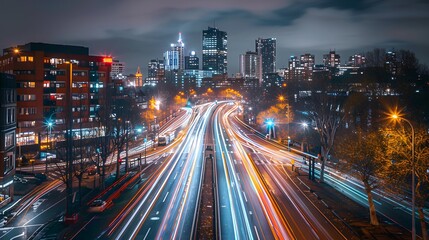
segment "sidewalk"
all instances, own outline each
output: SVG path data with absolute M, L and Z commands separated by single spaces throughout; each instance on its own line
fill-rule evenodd
M 360 205 L 342 194 L 332 187 L 327 184 L 316 181 L 312 181 L 308 179 L 308 174 L 302 171 L 296 172 L 292 172 L 289 166 L 288 171 L 292 179 L 306 196 L 313 201 L 313 202 L 327 217 L 333 221 L 340 230 L 356 236 L 354 239 L 371 239 L 378 240 L 409 239 L 411 234 L 405 229 L 393 224 L 384 217 L 377 214 L 380 225 L 378 226 L 372 226 L 369 222 L 369 209 Z

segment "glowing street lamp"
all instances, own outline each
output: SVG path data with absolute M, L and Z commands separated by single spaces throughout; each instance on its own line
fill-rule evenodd
M 301 123 L 301 124 L 304 129 L 307 129 L 308 125 L 308 123 L 304 122 Z
M 50 143 L 49 141 L 53 126 L 54 126 L 54 124 L 51 118 L 49 118 L 46 123 L 46 150 L 45 167 L 45 174 L 47 174 L 48 170 L 48 153 L 50 149 Z M 52 114 L 51 115 L 52 117 Z
M 286 108 L 287 114 L 286 112 L 287 116 L 286 114 L 287 120 L 287 127 L 288 143 L 288 147 L 289 149 L 290 135 L 290 115 L 289 104 L 286 104 Z M 278 99 L 283 105 L 283 102 L 287 99 L 282 95 L 281 94 L 278 98 Z
M 267 128 L 268 126 L 269 135 L 269 139 L 271 139 L 271 134 L 273 129 L 273 136 L 275 139 L 275 127 L 274 129 L 275 124 L 273 119 L 268 119 L 266 122 Z
M 412 170 L 412 240 L 416 239 L 415 218 L 415 162 L 414 164 L 415 158 L 415 133 L 414 128 L 411 122 L 405 118 L 401 117 L 398 113 L 394 113 L 390 116 L 394 121 L 399 121 L 403 120 L 405 122 L 409 125 L 411 129 L 412 145 L 412 156 L 411 160 Z

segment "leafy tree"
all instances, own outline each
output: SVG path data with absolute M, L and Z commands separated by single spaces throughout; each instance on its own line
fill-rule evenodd
M 267 110 L 262 111 L 257 115 L 256 120 L 257 124 L 261 126 L 265 124 L 267 118 L 268 119 L 274 119 L 275 124 L 280 127 L 281 126 L 286 126 L 291 123 L 294 116 L 293 115 L 291 107 L 287 101 L 283 98 L 284 99 L 274 105 L 270 106 Z M 287 138 L 287 135 L 291 133 L 285 131 L 286 127 L 282 127 L 277 133 L 278 138 Z
M 389 161 L 385 156 L 386 147 L 383 135 L 376 131 L 369 132 L 369 133 L 358 130 L 357 133 L 350 133 L 344 137 L 338 147 L 336 152 L 342 160 L 341 162 L 344 169 L 361 181 L 362 181 L 367 195 L 370 215 L 370 223 L 373 225 L 379 225 L 376 213 L 376 209 L 373 200 L 372 192 L 381 185 L 387 171 Z
M 390 181 L 396 184 L 400 184 L 404 188 L 409 190 L 410 186 L 412 171 L 412 142 L 410 130 L 408 125 L 401 124 L 392 129 L 385 129 L 388 136 L 387 152 L 393 161 L 394 163 L 390 171 Z M 415 156 L 414 160 L 415 178 L 416 183 L 415 188 L 416 206 L 419 216 L 422 232 L 423 239 L 428 239 L 427 230 L 425 219 L 424 210 L 425 204 L 429 199 L 429 136 L 427 127 L 415 125 Z

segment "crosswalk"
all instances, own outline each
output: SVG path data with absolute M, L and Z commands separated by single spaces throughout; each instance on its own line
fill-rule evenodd
M 60 179 L 62 175 L 61 174 L 59 171 L 49 171 L 47 175 L 47 179 L 48 178 L 52 180 Z
M 276 160 L 272 160 L 264 159 L 266 160 L 261 159 L 259 160 L 254 160 L 255 164 L 258 165 L 279 165 L 284 164 L 280 161 Z

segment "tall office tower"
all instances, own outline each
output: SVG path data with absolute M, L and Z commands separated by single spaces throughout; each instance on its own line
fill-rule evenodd
M 393 50 L 391 51 L 386 52 L 385 57 L 385 68 L 390 74 L 391 80 L 396 80 L 397 74 L 398 63 L 397 61 L 396 52 Z
M 261 69 L 262 65 L 261 60 L 260 54 L 259 56 L 256 52 L 254 52 L 249 51 L 244 54 L 240 54 L 239 65 L 239 69 L 241 76 L 245 77 L 246 78 L 256 78 L 261 79 L 261 75 L 262 71 Z
M 174 50 L 169 50 L 171 51 L 166 51 L 164 54 L 165 70 L 170 70 L 168 71 L 174 70 L 178 70 L 179 68 L 179 52 Z
M 0 56 L 0 72 L 15 74 L 17 89 L 17 119 L 19 132 L 17 138 L 17 144 L 37 144 L 46 147 L 46 121 L 51 120 L 56 124 L 51 133 L 59 138 L 64 137 L 63 130 L 67 129 L 67 113 L 66 109 L 72 107 L 74 123 L 82 123 L 82 127 L 94 130 L 94 122 L 97 117 L 97 112 L 100 107 L 108 104 L 106 96 L 107 87 L 112 82 L 110 76 L 112 58 L 108 57 L 89 55 L 88 47 L 60 45 L 41 43 L 29 43 L 9 48 L 3 50 L 3 56 Z M 72 105 L 67 104 L 66 88 L 72 85 Z M 85 131 L 84 134 L 91 134 L 92 131 Z M 69 72 L 72 67 L 72 73 Z
M 313 70 L 315 63 L 315 59 L 314 55 L 307 53 L 305 54 L 300 56 L 300 67 L 304 68 L 303 69 L 302 72 L 303 76 L 303 80 L 310 81 L 312 81 L 313 71 Z
M 16 85 L 14 75 L 0 73 L 0 94 L 2 98 L 0 102 L 0 110 L 2 118 L 0 122 L 0 137 L 1 141 L 0 150 L 0 172 L 0 193 L 2 194 L 0 200 L 0 207 L 4 206 L 8 203 L 13 200 L 14 189 L 13 178 L 15 171 L 15 162 L 16 158 L 15 153 L 16 153 L 15 149 L 16 143 L 15 139 L 17 122 L 16 121 Z M 21 152 L 17 153 L 21 155 Z
M 207 27 L 209 29 L 203 30 L 202 43 L 202 49 L 203 53 L 202 58 L 203 70 L 211 71 L 215 74 L 227 74 L 227 33 L 216 28 Z
M 262 75 L 265 75 L 269 73 L 273 73 L 276 72 L 276 38 L 269 38 L 265 39 L 259 38 L 255 40 L 255 49 L 257 54 L 261 56 L 262 68 Z
M 189 56 L 185 56 L 185 70 L 198 70 L 199 68 L 199 59 L 196 55 L 196 52 L 194 51 L 192 51 Z
M 323 57 L 323 63 L 325 67 L 336 68 L 340 66 L 340 55 L 338 54 L 336 54 L 336 52 L 331 50 L 328 54 L 324 54 Z
M 120 62 L 119 60 L 113 60 L 112 65 L 111 74 L 109 75 L 113 78 L 111 79 L 123 79 L 125 78 L 124 74 L 125 64 L 124 62 Z
M 164 54 L 165 70 L 175 70 L 184 69 L 184 44 L 182 41 L 181 37 L 181 33 L 179 33 L 179 38 L 177 42 L 178 43 L 174 43 L 170 44 L 171 49 L 165 52 Z
M 300 59 L 297 59 L 299 58 L 295 56 L 291 56 L 288 62 L 288 68 L 289 68 L 285 77 L 285 79 L 290 80 L 298 81 L 302 79 L 302 73 L 303 67 L 301 67 Z
M 184 61 L 184 44 L 182 40 L 182 36 L 180 31 L 179 33 L 179 38 L 177 42 L 178 43 L 172 43 L 171 46 L 171 51 L 175 51 L 177 52 L 178 62 L 178 69 L 183 69 L 185 68 Z
M 148 77 L 156 77 L 163 76 L 164 74 L 165 67 L 164 66 L 164 60 L 154 59 L 153 59 L 149 61 L 148 66 Z
M 164 60 L 153 59 L 149 61 L 148 66 L 148 72 L 147 76 L 145 80 L 145 85 L 157 85 L 160 81 L 164 80 L 165 76 L 165 69 Z
M 349 57 L 349 60 L 347 65 L 353 67 L 363 67 L 365 65 L 366 61 L 365 56 L 364 56 L 360 54 L 356 54 Z

